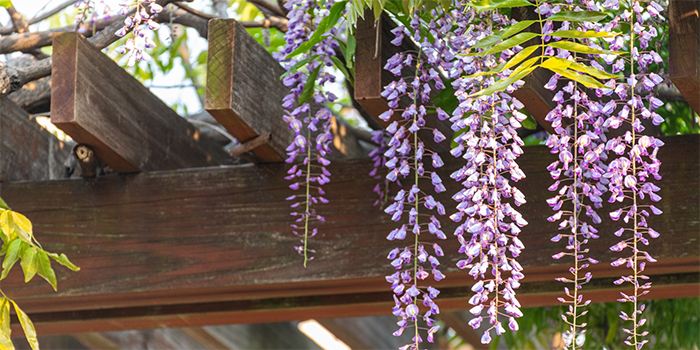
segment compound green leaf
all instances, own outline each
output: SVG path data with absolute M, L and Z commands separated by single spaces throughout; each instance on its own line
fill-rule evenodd
M 22 244 L 22 240 L 15 238 L 8 246 L 7 251 L 3 261 L 2 266 L 3 270 L 0 276 L 0 280 L 5 279 L 11 269 L 19 258 L 20 248 Z
M 23 268 L 25 279 L 25 283 L 30 281 L 36 274 L 38 268 L 37 249 L 36 247 L 29 247 L 24 250 L 22 255 L 21 266 Z
M 521 51 L 511 58 L 507 63 L 502 69 L 501 71 L 512 68 L 521 62 L 532 54 L 540 46 L 534 46 L 534 45 L 526 48 Z
M 504 41 L 490 49 L 485 52 L 484 55 L 497 53 L 511 48 L 518 45 L 539 35 L 535 33 L 520 33 Z
M 48 253 L 46 254 L 60 264 L 74 271 L 78 271 L 81 269 L 75 265 L 71 262 L 69 260 L 66 255 L 62 253 L 59 255 L 55 253 Z
M 582 74 L 578 74 L 578 72 L 570 70 L 558 69 L 554 69 L 550 68 L 551 71 L 565 77 L 580 83 L 589 88 L 607 88 L 598 81 L 587 75 Z
M 493 93 L 505 90 L 509 86 L 515 82 L 521 79 L 534 70 L 537 67 L 532 67 L 525 69 L 520 72 L 509 77 L 505 79 L 499 81 L 495 83 L 489 87 L 474 94 L 469 96 L 473 97 L 478 96 L 489 95 Z
M 595 11 L 562 11 L 551 16 L 546 19 L 552 21 L 568 21 L 577 22 L 581 21 L 592 22 L 597 22 L 607 17 L 606 13 Z
M 554 37 L 567 38 L 577 39 L 582 38 L 601 38 L 614 37 L 620 34 L 615 32 L 598 32 L 590 30 L 585 32 L 573 30 L 562 30 L 549 34 Z
M 43 250 L 39 250 L 37 254 L 38 256 L 38 267 L 37 274 L 43 278 L 52 286 L 55 291 L 57 291 L 57 282 L 54 270 L 51 267 L 51 263 L 47 253 Z
M 585 45 L 568 41 L 560 41 L 556 42 L 548 43 L 547 46 L 554 48 L 563 49 L 574 52 L 582 53 L 587 54 L 601 54 L 618 55 L 622 53 L 616 51 L 595 49 Z
M 483 48 L 491 46 L 498 42 L 504 34 L 505 30 L 501 30 L 481 39 L 478 43 L 473 46 L 475 48 Z
M 490 11 L 499 8 L 509 8 L 529 6 L 533 6 L 535 5 L 525 0 L 480 0 L 471 2 L 468 5 L 474 8 L 479 11 Z
M 25 312 L 21 310 L 17 304 L 13 300 L 12 303 L 23 330 L 26 338 L 32 349 L 33 350 L 39 350 L 39 344 L 36 335 L 36 331 L 34 325 Z
M 522 21 L 512 25 L 505 30 L 502 37 L 504 39 L 508 38 L 513 35 L 520 32 L 536 22 L 535 20 L 525 20 L 527 21 Z

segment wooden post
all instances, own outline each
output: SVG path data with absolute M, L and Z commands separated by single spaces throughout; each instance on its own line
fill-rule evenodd
M 0 195 L 10 206 L 32 220 L 36 236 L 47 250 L 64 252 L 82 269 L 78 274 L 57 266 L 58 293 L 41 280 L 24 285 L 21 272 L 14 269 L 3 283 L 3 291 L 21 304 L 43 334 L 146 328 L 175 327 L 381 315 L 391 309 L 393 301 L 384 277 L 393 270 L 384 257 L 396 245 L 383 235 L 397 226 L 387 215 L 373 205 L 375 180 L 366 176 L 373 164 L 370 159 L 334 162 L 329 168 L 335 179 L 324 188 L 331 203 L 324 211 L 326 220 L 319 235 L 309 242 L 316 251 L 315 259 L 305 270 L 292 247 L 298 239 L 289 230 L 289 206 L 283 199 L 291 194 L 283 164 L 198 169 L 97 177 L 87 187 L 83 181 L 72 180 L 2 184 Z M 660 150 L 662 180 L 658 182 L 663 200 L 657 204 L 665 214 L 648 218 L 649 225 L 670 239 L 655 239 L 647 250 L 658 261 L 645 267 L 654 284 L 648 298 L 663 298 L 700 296 L 700 248 L 697 244 L 700 201 L 700 135 L 664 137 L 665 146 Z M 545 201 L 551 194 L 547 189 L 552 181 L 545 167 L 557 158 L 546 146 L 527 147 L 521 159 L 522 170 L 529 176 L 516 184 L 529 201 L 518 209 L 529 222 L 519 235 L 526 248 L 519 257 L 526 276 L 517 296 L 524 307 L 556 304 L 564 286 L 553 279 L 565 275 L 571 261 L 550 258 L 563 249 L 562 243 L 550 242 L 558 226 L 545 220 L 553 213 Z M 589 267 L 594 279 L 586 286 L 586 297 L 596 302 L 615 300 L 626 287 L 612 284 L 622 270 L 609 265 L 620 256 L 608 248 L 617 242 L 613 234 L 620 224 L 606 219 L 596 226 L 602 237 L 587 243 L 600 262 Z M 474 279 L 455 267 L 460 254 L 452 254 L 440 262 L 447 279 L 433 285 L 441 290 L 439 301 L 441 310 L 464 308 Z M 454 181 L 447 181 L 447 191 L 435 197 L 449 208 L 454 205 L 449 196 L 462 186 Z M 443 177 L 464 165 L 458 159 L 444 155 L 445 166 L 437 171 Z M 441 242 L 444 252 L 458 252 L 459 244 L 455 238 Z M 442 222 L 444 232 L 453 232 L 457 225 L 446 218 Z M 606 203 L 598 213 L 613 211 L 617 206 Z M 422 238 L 431 243 L 433 236 Z
M 280 162 L 286 158 L 286 147 L 293 141 L 294 133 L 283 120 L 285 113 L 282 103 L 283 99 L 289 92 L 279 78 L 285 72 L 278 62 L 260 45 L 250 35 L 240 23 L 231 19 L 216 19 L 209 22 L 209 41 L 206 92 L 206 110 L 233 136 L 242 143 L 266 134 L 271 134 L 270 141 L 253 149 L 253 153 L 263 162 Z
M 379 34 L 375 26 L 373 10 L 365 10 L 364 19 L 358 18 L 356 33 L 355 98 L 359 104 L 383 126 L 385 127 L 389 124 L 379 119 L 379 115 L 390 109 L 381 94 L 385 86 L 396 79 L 393 74 L 383 68 L 387 61 L 397 52 L 411 51 L 415 53 L 419 50 L 408 38 L 404 38 L 401 46 L 394 46 L 391 42 L 395 37 L 390 31 L 396 27 L 393 21 L 387 14 L 383 14 L 379 23 Z M 440 143 L 434 143 L 432 131 L 422 129 L 418 134 L 428 149 L 438 152 L 446 152 L 450 150 L 450 144 L 447 140 Z M 440 121 L 435 114 L 430 114 L 425 117 L 427 127 L 439 129 L 450 141 L 453 134 L 449 121 Z M 436 96 L 437 90 L 433 89 L 431 96 Z M 410 101 L 402 101 L 402 105 L 407 105 Z
M 117 172 L 131 172 L 199 167 L 225 164 L 229 156 L 217 144 L 204 137 L 192 126 L 161 101 L 139 82 L 77 33 L 65 33 L 55 38 L 53 47 L 52 76 L 51 121 L 79 143 L 90 145 L 100 160 Z
M 8 99 L 0 99 L 0 182 L 17 181 L 36 181 L 63 178 L 63 163 L 70 154 L 71 147 L 58 139 L 34 121 L 30 115 Z
M 700 1 L 684 0 L 669 0 L 669 29 L 669 67 L 670 79 L 684 97 L 696 114 L 700 115 Z

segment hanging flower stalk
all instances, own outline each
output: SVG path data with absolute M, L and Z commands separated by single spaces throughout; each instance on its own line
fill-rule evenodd
M 455 66 L 464 74 L 455 81 L 456 95 L 460 103 L 455 110 L 451 119 L 455 131 L 465 130 L 453 140 L 458 144 L 451 152 L 453 156 L 463 158 L 467 163 L 450 176 L 465 187 L 452 197 L 458 202 L 457 212 L 450 217 L 453 221 L 461 223 L 455 231 L 461 245 L 460 252 L 465 253 L 468 258 L 458 262 L 459 269 L 469 269 L 469 274 L 479 281 L 471 288 L 475 293 L 468 302 L 474 306 L 470 311 L 475 317 L 468 323 L 475 329 L 480 327 L 482 320 L 487 319 L 492 326 L 485 331 L 481 339 L 482 343 L 491 343 L 491 329 L 499 336 L 505 332 L 501 317 L 508 317 L 508 327 L 515 332 L 519 327 L 515 318 L 523 316 L 515 292 L 523 278 L 522 267 L 516 260 L 524 246 L 517 236 L 527 223 L 510 202 L 518 206 L 526 202 L 523 193 L 511 185 L 509 179 L 517 182 L 526 176 L 515 161 L 523 152 L 521 148 L 523 144 L 516 131 L 526 116 L 519 111 L 524 105 L 507 94 L 515 90 L 515 85 L 508 86 L 507 93 L 480 94 L 498 79 L 508 77 L 512 71 L 507 68 L 495 77 L 482 74 L 492 69 L 521 50 L 520 46 L 505 50 L 499 55 L 468 56 L 464 54 L 476 51 L 472 45 L 493 32 L 493 27 L 510 24 L 508 18 L 496 12 L 478 14 L 470 9 L 465 9 L 458 19 L 457 40 L 452 40 L 456 50 L 461 53 Z
M 145 50 L 156 46 L 155 42 L 149 38 L 147 30 L 156 30 L 161 26 L 156 21 L 156 15 L 162 11 L 163 7 L 155 2 L 157 0 L 136 0 L 133 5 L 126 4 L 122 4 L 118 15 L 127 15 L 132 5 L 135 9 L 135 13 L 124 20 L 124 26 L 114 33 L 119 37 L 123 37 L 131 30 L 132 34 L 124 45 L 118 47 L 115 51 L 121 54 L 130 54 L 126 66 L 133 67 L 137 61 L 148 61 L 152 58 Z
M 334 37 L 337 31 L 336 27 L 328 24 L 334 16 L 339 16 L 346 2 L 334 4 L 327 0 L 323 6 L 315 2 L 299 0 L 286 2 L 289 21 L 282 52 L 275 55 L 289 70 L 283 78 L 283 83 L 292 90 L 284 99 L 283 105 L 287 111 L 284 119 L 295 133 L 293 141 L 287 148 L 288 156 L 287 163 L 295 163 L 301 157 L 301 164 L 292 165 L 285 179 L 294 181 L 289 187 L 294 190 L 301 190 L 305 193 L 290 196 L 286 199 L 294 202 L 290 206 L 296 210 L 290 214 L 295 217 L 295 222 L 292 226 L 294 234 L 300 237 L 301 244 L 294 247 L 296 251 L 304 257 L 304 267 L 314 257 L 309 254 L 316 252 L 308 247 L 308 240 L 317 234 L 317 228 L 311 226 L 317 221 L 322 222 L 326 219 L 317 213 L 313 206 L 320 203 L 328 203 L 321 186 L 329 182 L 330 173 L 326 168 L 330 163 L 326 156 L 330 153 L 332 111 L 322 107 L 315 112 L 312 103 L 316 106 L 334 102 L 338 97 L 325 89 L 324 84 L 335 82 L 335 76 L 325 68 L 334 65 L 330 58 L 338 44 Z M 319 31 L 314 32 L 309 29 L 311 23 Z M 327 33 L 322 32 L 327 29 Z
M 387 141 L 384 136 L 387 134 L 385 130 L 375 130 L 371 132 L 372 137 L 372 141 L 376 143 L 378 147 L 371 151 L 369 155 L 373 162 L 373 168 L 368 175 L 379 181 L 374 188 L 373 191 L 377 194 L 378 198 L 373 205 L 378 206 L 383 209 L 388 200 L 389 190 L 389 181 L 384 174 L 387 172 L 381 170 L 383 169 L 388 159 L 384 154 L 388 149 Z
M 659 215 L 663 212 L 648 201 L 657 202 L 662 198 L 656 193 L 660 189 L 651 180 L 661 180 L 659 172 L 660 162 L 656 156 L 663 142 L 651 136 L 643 135 L 642 119 L 649 119 L 658 126 L 664 119 L 654 111 L 663 103 L 653 95 L 655 88 L 663 79 L 657 74 L 650 71 L 650 63 L 662 63 L 661 57 L 648 47 L 649 42 L 658 35 L 654 22 L 663 8 L 655 2 L 629 1 L 623 3 L 613 0 L 604 3 L 607 8 L 617 10 L 621 4 L 626 7 L 617 20 L 627 22 L 631 29 L 621 40 L 615 40 L 609 45 L 613 49 L 626 50 L 630 56 L 607 62 L 613 64 L 613 70 L 621 72 L 629 68 L 629 75 L 615 86 L 614 93 L 621 99 L 615 111 L 606 121 L 606 126 L 615 129 L 624 126 L 625 134 L 607 141 L 606 149 L 618 156 L 609 163 L 608 172 L 604 175 L 610 179 L 609 189 L 611 193 L 609 201 L 623 203 L 622 207 L 610 213 L 610 217 L 615 221 L 622 219 L 625 225 L 614 233 L 617 237 L 626 237 L 609 249 L 615 252 L 631 250 L 630 256 L 617 259 L 610 265 L 615 266 L 625 265 L 632 273 L 613 282 L 618 285 L 628 282 L 634 287 L 631 295 L 621 292 L 620 302 L 633 304 L 631 315 L 621 311 L 620 318 L 633 324 L 623 331 L 628 334 L 625 344 L 640 350 L 649 339 L 641 339 L 650 332 L 640 330 L 647 320 L 641 317 L 646 305 L 639 303 L 639 298 L 648 293 L 651 284 L 643 273 L 647 262 L 657 261 L 642 247 L 649 245 L 649 238 L 656 238 L 660 235 L 646 221 L 650 214 Z M 648 93 L 645 98 L 638 93 L 644 89 Z
M 408 232 L 412 232 L 414 238 L 408 246 L 393 249 L 387 257 L 397 272 L 385 278 L 392 284 L 395 303 L 392 313 L 402 319 L 398 322 L 399 328 L 393 335 L 400 336 L 406 328 L 412 328 L 412 342 L 401 349 L 418 349 L 423 340 L 418 329 L 427 329 L 427 340 L 433 343 L 433 335 L 440 328 L 431 317 L 439 313 L 439 307 L 434 301 L 440 291 L 430 286 L 421 285 L 432 274 L 436 282 L 445 278 L 439 268 L 440 263 L 437 258 L 444 255 L 442 248 L 436 243 L 430 244 L 420 240 L 420 235 L 426 231 L 440 239 L 447 239 L 436 216 L 426 212 L 435 210 L 440 216 L 445 214 L 445 207 L 425 190 L 425 184 L 429 178 L 436 194 L 445 191 L 441 178 L 436 172 L 425 169 L 423 159 L 429 156 L 434 169 L 444 165 L 438 154 L 426 148 L 418 136 L 418 130 L 425 129 L 426 105 L 430 100 L 431 84 L 438 89 L 443 86 L 440 76 L 429 64 L 424 55 L 437 59 L 434 50 L 437 45 L 429 42 L 421 33 L 420 17 L 416 11 L 412 17 L 410 29 L 399 26 L 393 32 L 397 37 L 392 43 L 399 46 L 405 35 L 411 35 L 415 42 L 421 43 L 419 52 L 399 52 L 390 59 L 384 68 L 400 77 L 405 68 L 415 68 L 413 76 L 400 78 L 386 86 L 382 94 L 388 101 L 390 109 L 379 117 L 388 122 L 394 114 L 400 115 L 385 129 L 391 136 L 385 156 L 390 159 L 385 163 L 389 171 L 386 178 L 393 183 L 401 178 L 406 179 L 404 183 L 411 183 L 410 190 L 400 189 L 389 206 L 385 210 L 396 223 L 401 221 L 408 212 L 408 220 L 389 234 L 388 240 L 406 240 Z M 432 130 L 435 142 L 443 142 L 446 138 L 439 130 Z M 399 102 L 405 95 L 412 103 L 403 109 L 399 107 Z M 419 302 L 428 310 L 421 314 Z M 418 326 L 421 317 L 427 327 Z M 432 245 L 432 255 L 428 250 Z

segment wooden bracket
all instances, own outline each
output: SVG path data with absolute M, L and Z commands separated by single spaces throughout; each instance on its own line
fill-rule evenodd
M 53 47 L 52 76 L 51 121 L 79 143 L 90 145 L 99 159 L 118 173 L 200 167 L 224 164 L 228 162 L 229 157 L 219 145 L 200 134 L 197 129 L 176 113 L 145 87 L 79 34 L 70 32 L 55 37 Z

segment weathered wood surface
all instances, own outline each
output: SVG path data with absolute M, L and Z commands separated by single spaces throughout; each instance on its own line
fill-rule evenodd
M 700 114 L 700 1 L 678 0 L 670 0 L 669 5 L 669 71 L 671 80 L 697 114 Z
M 381 26 L 379 33 L 375 27 L 374 15 L 372 10 L 365 10 L 364 19 L 358 18 L 356 33 L 355 74 L 355 92 L 354 96 L 358 103 L 385 128 L 388 124 L 377 117 L 389 109 L 387 102 L 381 95 L 385 86 L 398 78 L 383 68 L 389 58 L 399 52 L 410 52 L 415 56 L 418 50 L 408 37 L 404 38 L 401 46 L 394 46 L 391 42 L 396 36 L 390 32 L 397 26 L 387 14 L 382 15 L 378 25 Z M 446 152 L 450 150 L 449 142 L 434 143 L 432 130 L 421 130 L 418 135 L 428 148 L 437 152 Z M 427 128 L 438 128 L 449 140 L 453 132 L 448 121 L 440 121 L 435 114 L 428 114 L 425 119 Z M 437 90 L 433 89 L 431 96 L 436 95 Z M 409 100 L 400 102 L 408 106 Z M 409 70 L 405 75 L 414 75 Z
M 280 78 L 285 71 L 275 59 L 260 45 L 250 35 L 240 23 L 231 19 L 217 19 L 209 21 L 209 42 L 207 67 L 206 110 L 232 135 L 242 143 L 268 133 L 272 135 L 271 141 L 254 149 L 253 153 L 263 162 L 282 162 L 286 157 L 285 148 L 293 141 L 294 133 L 283 119 L 285 111 L 281 104 L 284 96 L 289 93 L 289 89 L 284 86 Z
M 55 38 L 53 46 L 51 116 L 51 121 L 79 143 L 91 145 L 100 160 L 117 172 L 131 172 L 199 167 L 225 164 L 229 157 L 216 143 L 204 137 L 191 125 L 172 110 L 134 78 L 77 33 L 65 33 Z
M 392 305 L 391 293 L 383 277 L 393 271 L 384 256 L 397 244 L 384 239 L 395 224 L 373 204 L 375 181 L 366 175 L 372 167 L 369 159 L 334 163 L 330 168 L 334 181 L 324 187 L 332 203 L 318 210 L 328 219 L 310 243 L 317 257 L 305 270 L 291 247 L 298 241 L 291 233 L 288 203 L 283 199 L 292 193 L 283 177 L 286 167 L 280 164 L 144 173 L 136 175 L 112 175 L 87 181 L 71 180 L 5 184 L 0 195 L 16 210 L 26 214 L 34 223 L 36 235 L 47 250 L 64 252 L 83 270 L 74 273 L 58 267 L 59 293 L 37 280 L 25 286 L 18 271 L 12 272 L 2 289 L 22 304 L 44 334 L 55 332 L 94 331 L 282 321 L 297 319 L 350 317 L 386 314 Z M 663 235 L 649 246 L 649 252 L 659 261 L 646 267 L 654 285 L 649 298 L 700 296 L 700 248 L 698 238 L 700 219 L 700 135 L 667 137 L 658 158 L 663 159 L 660 207 L 665 214 L 648 220 Z M 527 147 L 519 162 L 528 178 L 517 184 L 529 201 L 519 209 L 530 224 L 520 233 L 526 248 L 519 259 L 527 274 L 518 297 L 524 306 L 554 305 L 564 285 L 553 282 L 553 278 L 566 275 L 568 261 L 551 259 L 564 245 L 550 241 L 558 226 L 545 220 L 552 212 L 544 201 L 551 195 L 546 189 L 552 182 L 545 168 L 555 158 L 546 147 Z M 611 283 L 624 269 L 608 265 L 619 256 L 607 249 L 616 242 L 617 223 L 610 222 L 604 213 L 616 207 L 607 206 L 600 212 L 605 221 L 598 227 L 601 237 L 588 245 L 600 263 L 590 268 L 594 278 L 586 287 L 586 295 L 595 302 L 615 300 L 623 289 Z M 441 262 L 447 278 L 439 284 L 441 309 L 464 308 L 473 279 L 454 266 L 461 256 L 453 253 Z M 445 154 L 446 166 L 438 171 L 445 179 L 462 163 Z M 449 196 L 460 185 L 446 180 L 447 191 L 439 198 L 450 209 L 455 205 Z M 456 252 L 459 245 L 452 235 L 442 245 L 445 252 Z M 451 234 L 456 226 L 444 218 L 444 231 Z
M 36 181 L 63 178 L 63 163 L 70 154 L 71 147 L 58 139 L 34 121 L 30 115 L 8 99 L 0 99 L 0 182 L 19 181 Z

